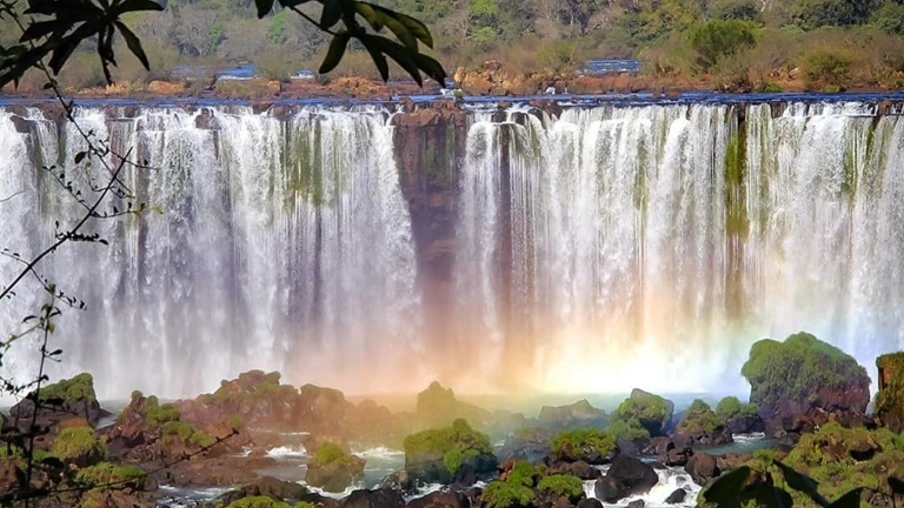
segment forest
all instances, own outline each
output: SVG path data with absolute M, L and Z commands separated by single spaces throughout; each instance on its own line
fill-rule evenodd
M 812 88 L 830 91 L 856 87 L 899 88 L 904 81 L 904 4 L 892 0 L 479 0 L 379 0 L 384 5 L 423 20 L 434 33 L 436 44 L 434 54 L 451 74 L 459 67 L 476 68 L 489 59 L 505 62 L 507 70 L 525 73 L 565 74 L 580 70 L 588 59 L 635 58 L 642 62 L 642 76 L 695 81 L 706 75 L 729 87 L 747 83 L 762 91 L 779 90 L 783 81 L 804 80 Z M 163 12 L 137 13 L 125 19 L 143 43 L 152 67 L 148 74 L 135 59 L 123 59 L 115 76 L 120 81 L 135 82 L 174 78 L 173 70 L 183 66 L 253 64 L 266 79 L 284 79 L 302 69 L 316 70 L 325 53 L 329 36 L 288 10 L 276 11 L 262 20 L 256 18 L 253 0 L 169 0 Z M 82 48 L 63 77 L 64 86 L 87 87 L 103 84 L 103 75 L 90 47 Z M 377 72 L 363 48 L 352 47 L 332 76 L 377 77 Z M 0 19 L 0 45 L 17 37 L 17 29 Z

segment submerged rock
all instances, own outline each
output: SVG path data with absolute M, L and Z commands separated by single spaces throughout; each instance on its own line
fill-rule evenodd
M 596 497 L 606 503 L 614 503 L 627 497 L 647 492 L 659 482 L 658 475 L 652 467 L 633 457 L 621 455 L 615 458 L 606 475 L 596 481 L 595 486 Z

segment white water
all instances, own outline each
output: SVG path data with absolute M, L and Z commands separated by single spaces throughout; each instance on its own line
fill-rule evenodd
M 163 214 L 147 212 L 141 220 L 101 221 L 98 230 L 111 243 L 109 248 L 80 244 L 66 245 L 39 268 L 61 288 L 87 301 L 88 312 L 66 311 L 52 343 L 66 354 L 54 377 L 86 370 L 94 373 L 101 396 L 123 395 L 133 389 L 173 396 L 186 396 L 217 388 L 218 381 L 252 368 L 281 370 L 288 381 L 321 383 L 346 389 L 360 389 L 359 380 L 367 379 L 370 390 L 382 390 L 416 378 L 409 359 L 421 351 L 421 307 L 408 209 L 400 191 L 388 118 L 382 111 L 303 111 L 287 122 L 248 110 L 206 110 L 215 129 L 196 127 L 202 112 L 142 110 L 136 118 L 117 118 L 117 114 L 93 109 L 80 113 L 78 124 L 151 165 L 151 170 L 128 169 L 122 180 L 152 207 L 160 207 Z M 16 133 L 10 113 L 0 110 L 0 199 L 21 192 L 0 205 L 0 243 L 26 258 L 50 243 L 52 220 L 78 217 L 79 207 L 38 168 L 45 164 L 71 165 L 84 143 L 69 124 L 60 133 L 36 111 L 29 112 L 30 134 Z M 8 333 L 43 300 L 32 282 L 18 298 L 0 306 L 0 329 Z M 30 379 L 36 370 L 36 355 L 23 344 L 3 364 L 15 378 Z M 8 258 L 0 262 L 0 275 L 6 283 L 19 266 Z M 102 176 L 100 165 L 94 160 L 92 168 L 81 172 Z
M 555 392 L 624 392 L 636 387 L 663 392 L 746 392 L 739 370 L 752 341 L 807 330 L 855 355 L 873 374 L 876 355 L 904 347 L 904 123 L 890 115 L 874 121 L 867 106 L 790 105 L 777 118 L 769 106 L 746 107 L 746 177 L 735 184 L 727 179 L 726 158 L 737 118 L 726 105 L 569 109 L 558 119 L 513 112 L 509 121 L 495 124 L 487 114 L 472 113 L 459 181 L 456 261 L 450 286 L 458 341 L 441 345 L 422 335 L 422 302 L 408 207 L 401 192 L 392 135 L 386 112 L 305 110 L 286 121 L 245 109 L 148 109 L 129 119 L 111 111 L 85 110 L 78 122 L 157 169 L 126 171 L 125 182 L 162 213 L 92 226 L 111 246 L 69 244 L 41 266 L 41 272 L 88 303 L 87 312 L 66 311 L 52 343 L 66 354 L 53 377 L 91 370 L 102 397 L 126 396 L 134 388 L 175 398 L 215 389 L 220 381 L 252 368 L 279 369 L 291 383 L 315 382 L 357 392 L 426 386 L 436 369 L 431 359 L 453 362 L 461 351 L 479 351 L 479 360 L 453 369 L 487 390 L 499 372 L 537 389 Z M 17 133 L 11 112 L 0 110 L 0 201 L 0 244 L 28 258 L 52 241 L 52 220 L 76 216 L 79 209 L 38 167 L 71 162 L 84 144 L 69 125 L 60 132 L 37 111 L 27 111 L 29 134 Z M 0 305 L 0 329 L 5 335 L 45 300 L 32 280 L 28 289 Z M 3 362 L 4 373 L 21 380 L 33 377 L 35 356 L 23 342 Z M 0 280 L 9 281 L 17 271 L 17 262 L 0 257 Z M 742 227 L 728 219 L 742 214 Z
M 647 507 L 655 508 L 672 506 L 673 507 L 691 507 L 696 506 L 696 499 L 702 487 L 693 482 L 689 474 L 685 472 L 683 468 L 670 468 L 656 470 L 659 481 L 650 491 L 623 499 L 615 504 L 603 503 L 608 507 L 625 507 L 631 502 L 642 499 Z M 684 489 L 687 493 L 684 503 L 674 504 L 665 504 L 666 499 L 679 488 Z M 595 489 L 595 481 L 584 481 L 584 487 L 585 495 L 589 498 L 596 498 Z M 605 474 L 609 466 L 598 468 Z
M 782 339 L 799 330 L 809 331 L 851 353 L 874 374 L 875 356 L 904 347 L 904 222 L 904 124 L 892 115 L 879 120 L 868 150 L 872 119 L 866 106 L 850 104 L 829 106 L 791 106 L 776 119 L 768 105 L 747 108 L 746 178 L 737 184 L 728 181 L 726 157 L 734 127 L 728 106 L 664 106 L 567 110 L 559 119 L 511 113 L 509 122 L 478 121 L 470 128 L 462 197 L 459 241 L 464 248 L 455 272 L 458 290 L 481 296 L 468 311 L 481 317 L 471 319 L 471 336 L 492 357 L 517 348 L 510 367 L 523 369 L 520 379 L 544 391 L 625 392 L 635 387 L 662 392 L 746 392 L 746 386 L 738 373 L 751 343 L 766 336 Z M 513 310 L 510 340 L 506 341 L 506 319 L 499 315 L 507 300 Z M 737 203 L 746 224 L 730 223 L 729 201 Z M 501 238 L 511 237 L 511 268 L 497 262 L 507 254 Z M 483 219 L 503 215 L 510 210 L 511 222 Z M 508 147 L 508 168 L 503 165 L 505 140 Z

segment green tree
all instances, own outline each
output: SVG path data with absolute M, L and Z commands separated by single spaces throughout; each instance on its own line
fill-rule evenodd
M 746 48 L 754 46 L 756 42 L 754 28 L 749 22 L 737 20 L 714 20 L 697 25 L 690 33 L 690 44 L 697 54 L 697 64 L 702 71 L 709 71 L 720 59 L 731 56 Z

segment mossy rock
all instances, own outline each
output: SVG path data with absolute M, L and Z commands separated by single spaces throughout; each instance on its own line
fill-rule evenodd
M 430 429 L 407 436 L 404 441 L 405 459 L 405 469 L 413 480 L 428 482 L 450 483 L 463 474 L 480 474 L 494 472 L 497 461 L 493 454 L 488 436 L 473 429 L 464 419 L 454 420 L 452 426 L 436 429 Z
M 247 497 L 230 503 L 226 508 L 295 508 L 294 506 L 282 501 L 275 500 L 266 496 L 255 496 L 253 497 Z
M 181 421 L 168 421 L 161 428 L 161 436 L 165 443 L 172 444 L 177 441 L 181 441 L 186 447 L 199 449 L 209 447 L 215 443 L 215 439 L 207 433 L 199 430 L 192 425 Z
M 756 404 L 742 402 L 737 397 L 731 396 L 727 396 L 722 399 L 716 407 L 715 412 L 718 417 L 724 420 L 727 428 L 733 434 L 747 434 L 765 432 L 764 424 L 758 413 L 758 409 Z
M 610 425 L 618 420 L 627 421 L 634 419 L 654 437 L 663 435 L 665 429 L 672 417 L 674 410 L 674 403 L 660 396 L 638 389 L 634 389 L 626 400 L 622 402 L 610 418 Z
M 144 490 L 147 478 L 147 473 L 139 467 L 132 465 L 119 465 L 108 462 L 102 462 L 80 470 L 75 475 L 76 482 L 91 489 L 115 490 L 129 488 L 135 490 Z
M 110 414 L 99 406 L 93 384 L 93 377 L 87 373 L 83 373 L 70 378 L 42 387 L 38 393 L 41 405 L 37 418 L 46 425 L 52 426 L 62 421 L 76 417 L 84 418 L 90 425 L 96 425 L 100 419 Z M 22 429 L 26 429 L 30 425 L 34 411 L 35 392 L 31 392 L 26 398 L 11 408 L 10 413 L 12 424 Z
M 537 486 L 538 490 L 541 492 L 553 495 L 557 497 L 567 499 L 571 504 L 575 504 L 585 496 L 582 480 L 575 476 L 558 474 L 541 478 Z
M 680 446 L 697 444 L 706 445 L 714 445 L 725 444 L 733 442 L 732 436 L 726 426 L 726 420 L 717 415 L 708 404 L 700 399 L 695 399 L 685 413 L 676 430 L 675 437 L 676 443 Z
M 562 432 L 555 436 L 551 442 L 550 449 L 553 460 L 557 461 L 572 462 L 582 461 L 591 464 L 603 464 L 608 463 L 612 456 L 617 452 L 616 441 L 616 436 L 607 431 L 602 431 L 595 429 L 577 429 Z
M 487 411 L 474 405 L 457 400 L 452 389 L 443 387 L 439 382 L 434 381 L 423 391 L 417 395 L 416 415 L 421 424 L 433 427 L 447 425 L 458 419 L 463 419 L 484 429 L 486 423 L 491 420 L 491 414 Z
M 54 455 L 65 462 L 72 463 L 80 467 L 87 467 L 99 463 L 107 458 L 107 447 L 92 427 L 82 426 L 80 427 L 68 427 L 61 430 L 52 443 L 51 450 Z
M 879 389 L 876 398 L 875 412 L 881 423 L 893 431 L 899 433 L 904 431 L 904 352 L 882 355 L 876 360 L 879 374 Z
M 742 374 L 751 385 L 750 401 L 758 406 L 760 415 L 769 424 L 777 419 L 806 413 L 812 408 L 824 408 L 841 412 L 852 411 L 860 414 L 864 413 L 869 402 L 870 381 L 865 369 L 857 363 L 852 356 L 804 331 L 790 336 L 783 343 L 768 338 L 757 342 L 751 348 L 749 358 L 742 368 Z
M 622 440 L 634 442 L 651 438 L 650 433 L 646 428 L 642 426 L 637 418 L 630 418 L 628 419 L 616 419 L 612 420 L 605 430 L 617 440 Z
M 308 464 L 305 480 L 309 485 L 320 488 L 327 492 L 342 492 L 353 484 L 362 480 L 364 475 L 365 460 L 345 452 L 339 445 L 332 443 L 325 443 L 317 449 L 312 459 Z

